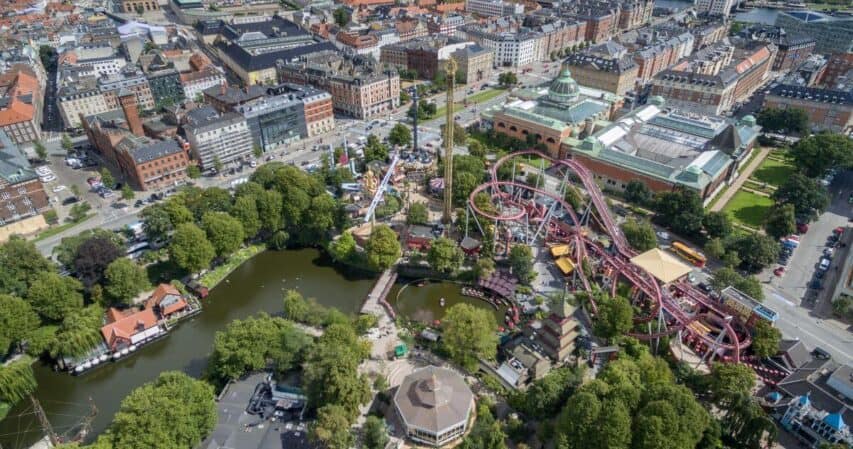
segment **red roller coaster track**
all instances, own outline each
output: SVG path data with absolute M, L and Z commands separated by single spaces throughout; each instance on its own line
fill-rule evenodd
M 630 262 L 630 258 L 636 255 L 612 217 L 603 195 L 588 169 L 576 161 L 568 159 L 555 159 L 537 150 L 527 150 L 506 155 L 494 163 L 490 170 L 491 180 L 476 187 L 469 196 L 469 206 L 476 214 L 496 222 L 509 222 L 522 220 L 530 211 L 519 204 L 504 192 L 501 188 L 523 189 L 551 199 L 559 203 L 573 220 L 572 234 L 567 241 L 574 243 L 576 260 L 580 262 L 588 254 L 594 254 L 604 263 L 645 294 L 651 302 L 650 312 L 634 320 L 638 322 L 649 322 L 657 317 L 661 308 L 666 315 L 667 327 L 665 331 L 628 334 L 639 339 L 651 340 L 680 331 L 686 332 L 692 341 L 699 341 L 709 348 L 717 348 L 727 350 L 734 362 L 740 361 L 741 351 L 752 343 L 747 331 L 740 337 L 729 320 L 724 319 L 728 314 L 710 298 L 687 282 L 679 281 L 670 285 L 670 290 L 662 290 L 656 279 L 648 272 Z M 499 168 L 509 159 L 527 155 L 540 157 L 571 171 L 581 182 L 589 196 L 593 208 L 605 233 L 611 238 L 617 254 L 611 254 L 596 242 L 584 236 L 581 224 L 572 206 L 555 193 L 515 181 L 500 181 L 497 176 Z M 481 192 L 487 192 L 493 200 L 514 207 L 507 213 L 485 211 L 477 206 L 473 199 Z M 723 341 L 688 325 L 702 317 L 716 322 L 725 333 Z M 590 291 L 592 287 L 583 270 L 577 270 L 585 290 Z M 683 309 L 678 299 L 688 302 L 694 309 L 692 315 Z M 591 302 L 593 313 L 597 311 L 596 304 Z M 707 312 L 699 314 L 698 307 Z

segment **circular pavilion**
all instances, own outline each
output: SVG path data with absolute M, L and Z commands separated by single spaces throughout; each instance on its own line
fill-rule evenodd
M 449 369 L 433 366 L 429 366 L 416 371 L 406 377 L 394 395 L 394 404 L 397 412 L 400 417 L 408 437 L 416 442 L 436 447 L 441 446 L 463 435 L 468 430 L 468 423 L 474 404 L 474 396 L 462 377 Z

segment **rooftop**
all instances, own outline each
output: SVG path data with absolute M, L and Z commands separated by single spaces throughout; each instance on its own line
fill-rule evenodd
M 631 258 L 631 262 L 635 265 L 647 271 L 660 281 L 665 284 L 672 282 L 686 275 L 692 271 L 692 267 L 682 262 L 674 256 L 658 248 L 654 248 Z
M 0 177 L 7 183 L 14 184 L 33 179 L 36 179 L 36 175 L 25 155 L 11 140 L 4 131 L 0 131 Z
M 394 402 L 402 418 L 407 426 L 419 428 L 437 434 L 444 430 L 456 425 L 467 421 L 473 405 L 473 394 L 461 376 L 450 369 L 433 366 L 429 366 L 416 371 L 405 378 L 395 394 Z

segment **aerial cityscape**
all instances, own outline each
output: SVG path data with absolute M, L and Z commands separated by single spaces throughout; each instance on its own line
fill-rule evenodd
M 0 449 L 800 449 L 853 449 L 853 6 L 845 0 L 0 0 Z

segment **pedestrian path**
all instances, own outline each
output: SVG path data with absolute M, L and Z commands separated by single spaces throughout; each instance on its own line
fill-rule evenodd
M 742 167 L 738 177 L 714 204 L 710 209 L 710 212 L 714 212 L 721 211 L 751 175 L 763 161 L 771 151 L 771 148 L 767 147 L 761 147 L 757 156 L 752 159 L 747 167 Z

